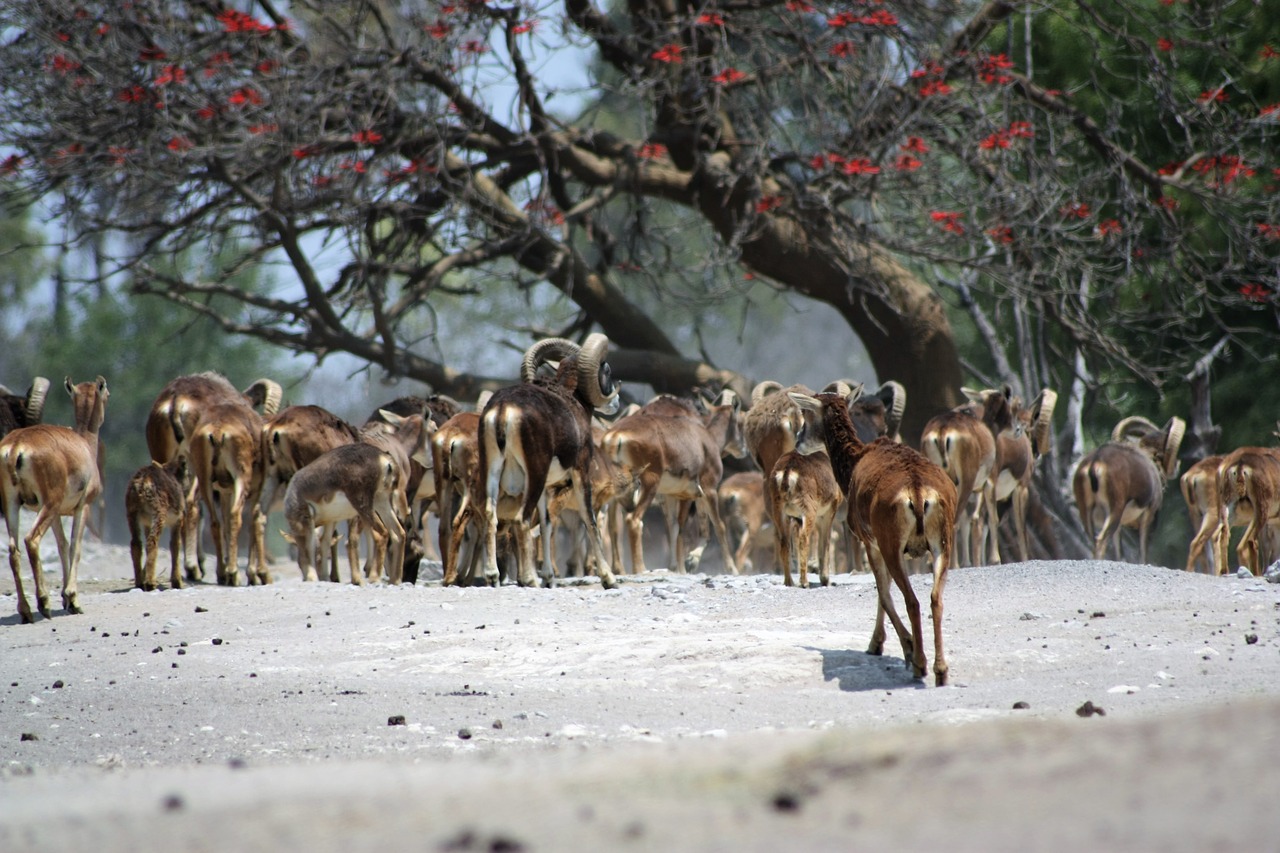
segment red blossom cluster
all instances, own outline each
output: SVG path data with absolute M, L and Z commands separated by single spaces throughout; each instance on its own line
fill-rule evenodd
M 1034 130 L 1029 121 L 1015 121 L 1006 129 L 1002 129 L 990 135 L 980 142 L 980 148 L 989 150 L 994 149 L 1008 149 L 1013 139 L 1029 139 L 1034 138 Z
M 1119 235 L 1123 230 L 1120 222 L 1116 219 L 1108 219 L 1099 223 L 1097 227 L 1097 232 L 1100 237 L 1105 237 L 1112 234 Z
M 1264 303 L 1270 301 L 1271 295 L 1271 291 L 1263 285 L 1256 283 L 1248 283 L 1243 285 L 1239 288 L 1239 292 L 1243 298 L 1251 302 L 1260 303 Z
M 1171 40 L 1165 37 L 1159 37 L 1156 43 L 1158 49 L 1163 52 L 1169 52 L 1173 50 L 1174 44 Z
M 678 64 L 682 62 L 682 58 L 683 46 L 676 44 L 668 44 L 651 54 L 651 58 L 657 61 L 670 64 Z
M 959 212 L 935 210 L 930 213 L 931 220 L 939 224 L 939 227 L 945 232 L 960 235 L 966 233 L 962 222 L 963 214 Z
M 186 84 L 187 80 L 187 75 L 185 69 L 179 66 L 173 65 L 167 65 L 162 68 L 161 72 L 156 78 L 154 82 L 157 87 L 162 87 L 169 84 L 180 85 Z
M 1265 239 L 1280 240 L 1280 225 L 1264 223 L 1257 223 L 1257 229 L 1259 236 Z
M 524 205 L 524 210 L 531 213 L 539 216 L 549 222 L 556 225 L 562 225 L 565 221 L 564 214 L 554 205 L 539 199 L 534 199 Z
M 827 26 L 834 28 L 841 28 L 858 24 L 869 27 L 888 27 L 895 26 L 900 22 L 894 14 L 886 10 L 880 9 L 868 14 L 859 15 L 850 11 L 842 12 L 827 19 Z
M 712 82 L 723 85 L 738 82 L 746 77 L 745 73 L 734 68 L 730 67 L 725 69 L 711 78 Z
M 755 211 L 759 215 L 781 207 L 783 203 L 782 197 L 778 195 L 768 195 L 761 198 L 756 202 Z
M 666 146 L 660 143 L 646 142 L 637 150 L 637 156 L 642 159 L 654 159 L 666 157 L 668 152 Z
M 696 21 L 697 25 L 706 26 L 724 26 L 726 22 L 724 17 L 718 13 L 702 13 Z
M 845 40 L 833 44 L 828 50 L 828 55 L 837 58 L 846 58 L 852 55 L 856 52 L 856 48 L 852 42 Z
M 1231 155 L 1210 156 L 1196 161 L 1191 167 L 1193 171 L 1204 177 L 1211 177 L 1207 185 L 1214 188 L 1227 186 L 1239 179 L 1252 177 L 1256 174 L 1255 170 L 1247 165 L 1239 156 Z
M 1091 214 L 1091 208 L 1087 203 L 1077 202 L 1072 202 L 1059 208 L 1059 212 L 1064 218 L 1071 219 L 1087 219 Z
M 1014 234 L 1012 228 L 1008 226 L 996 226 L 986 230 L 985 233 L 995 242 L 1004 245 L 1010 245 L 1014 243 Z
M 227 33 L 246 33 L 261 34 L 270 32 L 273 28 L 269 25 L 262 22 L 251 15 L 235 10 L 225 10 L 217 15 L 217 20 L 223 25 L 223 31 Z M 287 26 L 282 26 L 282 29 L 287 29 Z
M 929 62 L 925 66 L 916 69 L 910 74 L 913 79 L 922 80 L 919 91 L 920 97 L 927 97 L 950 94 L 953 90 L 945 80 L 945 70 L 938 62 Z
M 1202 103 L 1207 103 L 1211 102 L 1220 103 L 1224 103 L 1228 101 L 1229 97 L 1223 88 L 1203 91 L 1198 97 L 1197 100 Z
M 799 13 L 811 13 L 815 11 L 815 7 L 804 0 L 787 0 L 785 7 L 788 11 Z
M 992 85 L 1002 85 L 1012 82 L 1012 76 L 1004 72 L 1014 67 L 1014 63 L 1004 53 L 980 57 L 978 64 L 979 79 L 985 84 Z

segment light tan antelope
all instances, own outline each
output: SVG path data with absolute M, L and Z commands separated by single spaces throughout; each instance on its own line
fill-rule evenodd
M 1162 504 L 1165 481 L 1176 476 L 1178 465 L 1177 453 L 1185 431 L 1185 424 L 1180 418 L 1172 417 L 1163 430 L 1145 418 L 1134 416 L 1123 419 L 1113 430 L 1112 440 L 1083 457 L 1078 463 L 1073 476 L 1073 490 L 1079 514 L 1086 533 L 1094 542 L 1093 557 L 1101 560 L 1109 543 L 1115 560 L 1123 559 L 1118 536 L 1122 527 L 1136 528 L 1139 536 L 1139 560 L 1146 563 L 1148 534 Z
M 875 577 L 878 596 L 877 621 L 867 653 L 879 656 L 883 651 L 886 612 L 897 633 L 907 662 L 916 678 L 923 678 L 927 670 L 919 603 L 903 566 L 903 558 L 932 554 L 933 587 L 930 595 L 935 654 L 933 670 L 937 686 L 946 684 L 949 668 L 945 657 L 942 627 L 944 585 L 952 557 L 952 539 L 956 525 L 957 495 L 954 483 L 942 469 L 913 448 L 884 438 L 865 444 L 857 436 L 848 412 L 847 398 L 833 392 L 810 396 L 791 392 L 790 397 L 801 407 L 806 418 L 798 448 L 801 452 L 826 448 L 836 478 L 847 498 L 847 523 L 863 544 Z M 896 585 L 904 601 L 910 623 L 910 632 L 899 617 L 892 598 L 891 584 Z
M 645 571 L 643 548 L 643 516 L 655 497 L 662 496 L 668 532 L 670 567 L 679 572 L 696 569 L 705 544 L 694 548 L 686 563 L 681 535 L 682 517 L 680 502 L 692 502 L 711 524 L 721 548 L 726 567 L 731 574 L 738 574 L 734 550 L 730 548 L 716 497 L 723 470 L 722 455 L 742 456 L 745 452 L 738 416 L 740 405 L 734 392 L 726 390 L 701 418 L 655 414 L 644 410 L 617 422 L 604 435 L 601 448 L 624 477 L 638 482 L 633 506 L 626 514 L 626 526 L 632 557 L 632 572 Z
M 1261 576 L 1276 554 L 1273 546 L 1280 532 L 1280 448 L 1266 447 L 1241 447 L 1225 455 L 1219 466 L 1216 479 L 1218 494 L 1218 525 L 1213 534 L 1215 559 L 1220 573 L 1226 569 L 1230 526 L 1242 524 L 1246 527 L 1236 548 L 1238 565 L 1246 567 L 1256 576 Z
M 160 535 L 166 527 L 170 528 L 171 588 L 183 588 L 182 567 L 182 552 L 183 521 L 188 503 L 196 500 L 195 485 L 185 457 L 180 456 L 163 466 L 153 462 L 138 469 L 131 478 L 126 488 L 125 499 L 126 520 L 130 533 L 130 548 L 136 588 L 148 591 L 157 589 L 156 564 Z
M 1200 460 L 1186 470 L 1180 477 L 1180 486 L 1194 533 L 1189 545 L 1186 572 L 1196 572 L 1198 566 L 1202 566 L 1207 574 L 1221 574 L 1221 566 L 1215 566 L 1214 548 L 1207 548 L 1220 522 L 1217 479 L 1219 467 L 1225 456 L 1213 455 Z
M 767 570 L 768 566 L 761 566 L 756 558 L 763 549 L 773 553 L 775 546 L 772 524 L 765 503 L 764 473 L 757 471 L 746 471 L 733 474 L 723 479 L 718 489 L 720 509 L 730 539 L 736 539 L 735 562 L 742 572 Z
M 778 533 L 779 551 L 786 586 L 793 586 L 793 572 L 797 575 L 800 588 L 809 588 L 809 569 L 817 569 L 822 587 L 830 584 L 829 561 L 832 525 L 844 495 L 837 484 L 826 452 L 814 452 L 807 455 L 793 450 L 779 458 L 765 481 L 775 529 Z
M 0 506 L 3 510 L 8 533 L 9 561 L 15 584 L 19 615 L 23 622 L 33 621 L 21 580 L 18 542 L 20 509 L 26 507 L 36 511 L 36 517 L 24 541 L 35 585 L 38 611 L 48 619 L 51 615 L 39 550 L 41 540 L 51 526 L 54 531 L 63 571 L 62 603 L 69 613 L 83 613 L 78 602 L 77 574 L 87 510 L 103 488 L 97 462 L 98 438 L 109 395 L 105 378 L 98 376 L 94 381 L 74 384 L 68 376 L 64 384 L 72 399 L 75 428 L 39 424 L 14 430 L 0 440 Z M 70 540 L 62 527 L 61 516 L 72 516 Z

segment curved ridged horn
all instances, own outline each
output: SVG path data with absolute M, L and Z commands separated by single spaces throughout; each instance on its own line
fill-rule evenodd
M 487 389 L 480 391 L 475 404 L 475 411 L 482 413 L 489 400 L 493 395 L 493 391 Z
M 784 390 L 785 386 L 775 380 L 765 380 L 760 382 L 752 389 L 750 399 L 753 406 L 766 396 L 770 394 Z
M 897 437 L 904 413 L 906 400 L 906 389 L 902 384 L 896 381 L 890 380 L 882 384 L 876 395 L 885 403 L 885 420 L 888 436 Z
M 1178 452 L 1185 433 L 1185 422 L 1177 417 L 1172 417 L 1164 429 L 1165 439 L 1163 446 L 1163 469 L 1166 479 L 1172 479 L 1176 474 L 1179 462 L 1178 457 Z
M 1147 418 L 1139 416 L 1131 416 L 1123 419 L 1117 424 L 1112 433 L 1112 440 L 1117 442 L 1140 437 L 1147 434 L 1161 432 L 1160 428 Z
M 616 399 L 620 385 L 612 378 L 610 366 L 606 360 L 609 343 L 607 336 L 600 333 L 591 333 L 582 345 L 578 359 L 578 385 L 594 408 L 602 408 Z
M 33 379 L 31 387 L 28 392 L 25 410 L 28 425 L 38 424 L 42 421 L 43 411 L 50 385 L 50 381 L 44 377 L 38 376 Z
M 580 348 L 576 343 L 564 338 L 546 338 L 536 342 L 525 352 L 522 362 L 520 374 L 521 382 L 532 382 L 537 374 L 537 369 L 540 365 L 549 360 L 561 360 L 579 352 Z
M 283 391 L 279 383 L 267 378 L 259 378 L 244 391 L 244 396 L 251 400 L 251 405 L 260 407 L 264 417 L 270 417 L 278 412 L 283 396 Z
M 1033 452 L 1036 457 L 1046 455 L 1051 451 L 1050 437 L 1053 413 L 1056 405 L 1057 393 L 1047 388 L 1042 390 L 1040 394 L 1033 403 L 1031 408 L 1032 420 L 1030 435 Z

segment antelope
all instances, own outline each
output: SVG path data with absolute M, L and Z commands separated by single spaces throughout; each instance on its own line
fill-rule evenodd
M 1031 487 L 1036 461 L 1050 451 L 1050 433 L 1053 413 L 1057 398 L 1056 393 L 1046 387 L 1029 406 L 1024 406 L 1020 399 L 1015 398 L 1013 407 L 1015 420 L 1014 429 L 1002 431 L 997 435 L 997 471 L 995 481 L 995 497 L 997 504 L 1009 500 L 1013 519 L 1020 560 L 1024 562 L 1030 558 L 1030 545 L 1027 530 L 1027 515 L 1031 494 Z
M 250 559 L 260 576 L 268 576 L 265 546 L 265 528 L 267 516 L 296 472 L 328 451 L 340 446 L 358 441 L 361 435 L 356 428 L 322 407 L 313 405 L 291 405 L 266 419 L 262 427 L 260 456 L 263 468 L 262 483 L 254 504 L 253 529 Z M 329 550 L 330 580 L 338 582 L 337 555 L 332 530 L 327 528 L 321 540 Z
M 625 478 L 638 482 L 633 507 L 626 513 L 626 527 L 632 554 L 632 572 L 645 572 L 643 549 L 643 515 L 656 496 L 662 495 L 669 539 L 671 564 L 679 573 L 687 570 L 681 538 L 682 517 L 679 501 L 691 501 L 710 521 L 721 548 L 726 566 L 732 574 L 739 574 L 734 552 L 730 547 L 715 495 L 723 472 L 722 454 L 740 456 L 745 454 L 738 414 L 741 405 L 732 390 L 725 390 L 702 418 L 686 414 L 662 415 L 643 410 L 618 422 L 603 435 L 602 450 Z M 705 544 L 691 551 L 690 562 L 695 570 Z
M 986 542 L 986 561 L 992 565 L 1000 562 L 997 533 L 996 480 L 999 469 L 997 437 L 1014 426 L 1011 404 L 1012 391 L 1007 386 L 1000 391 L 961 388 L 972 404 L 982 405 L 981 415 L 963 406 L 938 415 L 927 422 L 922 434 L 921 449 L 927 458 L 946 472 L 957 488 L 959 512 L 968 514 L 967 522 L 961 519 L 956 535 L 961 560 L 970 565 L 982 565 L 984 546 Z M 970 497 L 976 498 L 970 511 Z
M 934 673 L 936 685 L 946 685 L 949 667 L 945 657 L 942 628 L 944 585 L 952 557 L 957 505 L 957 490 L 949 475 L 918 451 L 884 437 L 867 444 L 859 439 L 849 416 L 847 399 L 836 393 L 821 393 L 814 396 L 789 391 L 789 396 L 801 409 L 805 418 L 798 442 L 800 453 L 826 448 L 836 481 L 847 500 L 846 524 L 864 546 L 875 578 L 878 596 L 876 625 L 867 653 L 882 655 L 885 636 L 884 619 L 886 612 L 899 637 L 904 656 L 916 678 L 923 678 L 927 670 L 919 603 L 903 567 L 903 556 L 918 557 L 932 553 L 933 586 L 930 597 L 935 650 Z M 899 588 L 912 626 L 909 633 L 898 615 L 892 599 L 891 580 Z
M 177 377 L 166 384 L 154 400 L 146 421 L 145 434 L 151 459 L 163 465 L 171 461 L 178 455 L 189 456 L 191 439 L 205 416 L 216 405 L 237 404 L 249 409 L 260 407 L 264 415 L 269 416 L 278 411 L 283 389 L 271 379 L 259 379 L 243 392 L 237 391 L 226 378 L 214 371 Z M 199 501 L 189 505 L 184 525 L 185 574 L 189 580 L 197 581 L 203 578 L 203 558 L 200 547 L 199 526 Z M 193 465 L 192 472 L 199 482 L 198 474 Z
M 1212 455 L 1200 460 L 1186 470 L 1180 478 L 1180 486 L 1187 508 L 1192 529 L 1196 531 L 1189 545 L 1186 572 L 1194 572 L 1202 560 L 1206 573 L 1221 574 L 1225 567 L 1214 558 L 1214 549 L 1205 550 L 1221 522 L 1219 512 L 1218 471 L 1224 455 Z
M 591 334 L 581 347 L 561 337 L 541 340 L 525 352 L 521 372 L 522 383 L 495 391 L 482 413 L 478 430 L 479 454 L 475 501 L 480 512 L 485 578 L 492 584 L 498 580 L 496 536 L 499 520 L 514 521 L 518 584 L 526 586 L 536 582 L 531 549 L 531 528 L 536 516 L 542 533 L 542 581 L 549 586 L 555 579 L 548 532 L 547 487 L 569 480 L 578 508 L 593 507 L 590 461 L 594 452 L 590 415 L 595 408 L 610 413 L 617 410 L 619 388 L 605 359 L 609 340 L 602 334 Z M 604 553 L 600 532 L 594 513 L 582 510 L 598 574 L 606 590 L 617 584 Z M 544 380 L 536 374 L 544 361 L 560 358 L 554 377 Z
M 1122 559 L 1118 538 L 1121 527 L 1135 527 L 1138 531 L 1140 562 L 1146 563 L 1148 533 L 1162 504 L 1165 481 L 1176 475 L 1178 464 L 1177 452 L 1185 431 L 1185 422 L 1174 416 L 1162 430 L 1146 418 L 1134 416 L 1124 419 L 1113 429 L 1112 440 L 1080 459 L 1073 476 L 1073 490 L 1082 524 L 1088 536 L 1094 540 L 1093 557 L 1101 560 L 1110 542 L 1115 559 Z
M 21 582 L 18 542 L 20 509 L 24 506 L 36 510 L 36 517 L 24 541 L 34 581 L 38 610 L 46 619 L 51 616 L 39 550 L 43 536 L 52 525 L 63 570 L 62 602 L 65 610 L 76 615 L 83 612 L 78 602 L 77 574 L 87 510 L 103 489 L 97 461 L 98 437 L 110 393 L 104 378 L 99 375 L 94 381 L 73 384 L 69 376 L 63 382 L 72 399 L 75 428 L 38 424 L 13 430 L 0 440 L 0 502 L 8 532 L 9 560 L 15 584 L 19 616 L 24 624 L 34 621 Z M 72 528 L 69 542 L 60 520 L 62 515 L 72 516 Z
M 0 385 L 0 439 L 15 429 L 39 424 L 42 419 L 44 406 L 50 386 L 49 379 L 37 375 L 25 395 L 17 395 L 5 386 Z
M 809 587 L 808 572 L 811 566 L 818 568 L 821 586 L 830 585 L 829 564 L 831 528 L 843 495 L 836 481 L 826 452 L 820 451 L 807 455 L 796 450 L 785 454 L 777 460 L 766 481 L 768 500 L 779 545 L 779 552 L 786 586 L 793 586 L 793 569 L 797 571 L 799 587 Z
M 473 488 L 478 469 L 478 435 L 480 414 L 476 412 L 460 412 L 442 423 L 431 438 L 432 471 L 439 518 L 438 545 L 443 565 L 443 585 L 458 583 L 459 555 L 467 531 L 473 531 L 467 542 L 468 561 L 464 571 L 464 580 L 470 582 L 472 557 L 476 555 L 476 528 L 474 515 L 470 510 Z
M 718 489 L 720 511 L 730 538 L 737 537 L 738 544 L 733 558 L 741 571 L 746 572 L 755 569 L 751 555 L 767 532 L 772 545 L 772 521 L 765 507 L 764 475 L 759 470 L 734 473 L 723 480 Z
M 1274 554 L 1271 545 L 1280 527 L 1280 449 L 1268 447 L 1241 447 L 1224 456 L 1218 468 L 1216 480 L 1218 495 L 1218 523 L 1213 535 L 1214 553 L 1219 573 L 1226 569 L 1230 526 L 1242 524 L 1246 525 L 1236 550 L 1238 564 L 1247 568 L 1256 576 L 1262 575 Z
M 160 535 L 166 527 L 170 528 L 171 587 L 178 590 L 184 586 L 181 569 L 183 525 L 182 521 L 188 504 L 196 499 L 195 486 L 186 458 L 180 456 L 163 466 L 153 462 L 138 469 L 132 476 L 126 488 L 125 499 L 126 518 L 130 534 L 130 548 L 136 588 L 148 591 L 157 590 L 156 563 Z

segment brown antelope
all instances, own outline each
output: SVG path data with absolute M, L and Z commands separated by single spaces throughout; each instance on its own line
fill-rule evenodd
M 1118 533 L 1122 527 L 1136 528 L 1139 536 L 1139 559 L 1146 563 L 1148 533 L 1162 504 L 1165 481 L 1175 476 L 1178 468 L 1177 453 L 1185 431 L 1185 423 L 1174 416 L 1162 430 L 1146 418 L 1134 416 L 1123 419 L 1113 430 L 1112 440 L 1083 457 L 1078 463 L 1073 476 L 1073 490 L 1082 524 L 1087 534 L 1094 542 L 1093 557 L 1101 560 L 1109 543 L 1116 560 L 1122 559 Z
M 1213 455 L 1200 460 L 1190 467 L 1181 475 L 1180 486 L 1187 508 L 1191 526 L 1195 532 L 1189 546 L 1186 571 L 1194 573 L 1201 564 L 1207 574 L 1221 574 L 1222 566 L 1215 566 L 1214 549 L 1206 549 L 1220 523 L 1217 477 L 1219 467 L 1225 456 Z
M 1272 545 L 1280 528 L 1280 449 L 1271 447 L 1241 447 L 1224 456 L 1219 466 L 1216 479 L 1218 495 L 1218 524 L 1213 535 L 1215 560 L 1220 573 L 1226 569 L 1230 526 L 1244 524 L 1245 528 L 1236 550 L 1238 564 L 1247 568 L 1256 576 L 1261 576 L 1274 556 Z
M 472 558 L 478 555 L 476 537 L 479 531 L 476 518 L 470 510 L 473 489 L 478 469 L 478 435 L 480 416 L 479 412 L 461 412 L 446 420 L 431 437 L 432 471 L 439 517 L 438 546 L 443 565 L 443 585 L 452 585 L 459 581 L 459 554 L 465 540 L 468 558 L 463 567 L 464 582 L 470 582 L 474 567 Z
M 734 552 L 730 547 L 715 495 L 723 473 L 722 454 L 740 456 L 745 453 L 738 416 L 740 406 L 737 395 L 727 389 L 702 417 L 683 414 L 663 415 L 644 410 L 617 422 L 603 435 L 602 450 L 624 477 L 638 482 L 633 506 L 625 515 L 634 573 L 645 571 L 643 548 L 643 516 L 656 496 L 662 496 L 667 526 L 671 569 L 681 572 L 697 568 L 704 545 L 693 549 L 686 564 L 681 536 L 682 520 L 681 502 L 692 502 L 711 524 L 721 548 L 727 569 L 733 574 L 739 574 Z
M 966 565 L 996 564 L 1000 562 L 997 531 L 996 479 L 999 469 L 997 436 L 1015 428 L 1011 405 L 1012 391 L 1007 387 L 1001 391 L 961 389 L 972 403 L 936 416 L 927 423 L 922 434 L 921 448 L 926 457 L 945 471 L 957 488 L 959 517 L 956 538 L 960 560 Z M 982 407 L 980 413 L 975 413 L 974 404 Z
M 499 520 L 513 521 L 519 585 L 536 584 L 530 528 L 537 519 L 542 535 L 542 581 L 550 587 L 556 571 L 551 558 L 546 488 L 569 480 L 578 508 L 594 507 L 590 467 L 595 445 L 591 430 L 591 414 L 595 408 L 610 414 L 617 409 L 619 388 L 605 359 L 609 341 L 603 334 L 590 334 L 581 347 L 571 341 L 555 338 L 542 340 L 526 351 L 521 370 L 522 383 L 495 391 L 482 413 L 478 430 L 479 459 L 474 501 L 480 513 L 485 577 L 491 583 L 498 582 L 497 537 Z M 606 590 L 617 585 L 606 556 L 595 514 L 585 510 L 584 517 L 598 575 Z M 543 362 L 560 359 L 553 378 L 543 379 L 538 374 Z
M 837 482 L 847 497 L 847 524 L 864 546 L 875 577 L 878 596 L 877 621 L 867 653 L 881 655 L 885 638 L 884 617 L 887 612 L 915 677 L 923 678 L 927 670 L 919 603 L 903 566 L 903 558 L 932 554 L 933 581 L 931 607 L 935 651 L 934 672 L 936 685 L 945 685 L 949 670 L 944 651 L 942 627 L 944 586 L 951 559 L 957 507 L 957 489 L 948 474 L 916 450 L 883 437 L 867 444 L 858 439 L 848 412 L 847 398 L 835 393 L 822 393 L 815 397 L 792 392 L 790 396 L 804 412 L 805 421 L 797 449 L 812 451 L 825 447 Z M 911 625 L 909 633 L 897 613 L 891 593 L 891 582 L 899 587 Z
M 720 512 L 725 522 L 727 535 L 738 542 L 734 558 L 741 572 L 760 571 L 760 567 L 752 557 L 753 551 L 758 551 L 763 546 L 773 548 L 772 521 L 766 509 L 765 501 L 764 474 L 758 471 L 747 471 L 733 474 L 724 479 L 718 489 Z
M 818 569 L 821 586 L 830 585 L 829 563 L 832 524 L 844 495 L 836 482 L 827 453 L 820 451 L 805 455 L 797 450 L 785 454 L 777 460 L 766 481 L 766 489 L 779 545 L 779 554 L 786 586 L 793 586 L 793 570 L 797 572 L 799 586 L 806 589 L 809 585 L 808 572 L 811 567 Z
M 260 576 L 268 576 L 265 546 L 265 528 L 267 516 L 296 472 L 328 451 L 340 446 L 358 441 L 361 435 L 355 427 L 322 407 L 311 405 L 295 405 L 287 407 L 266 419 L 262 427 L 260 457 L 263 468 L 262 482 L 254 506 L 250 561 Z M 333 531 L 327 529 L 321 540 L 325 550 L 329 550 L 329 571 L 331 581 L 338 581 L 337 550 L 333 541 Z
M 156 563 L 160 535 L 167 526 L 171 529 L 170 543 L 171 573 L 170 582 L 173 589 L 180 589 L 184 586 L 181 572 L 183 521 L 188 503 L 196 499 L 194 482 L 185 457 L 180 456 L 163 466 L 153 462 L 138 469 L 128 483 L 125 495 L 126 518 L 130 534 L 130 546 L 136 588 L 148 591 L 157 590 Z
M 63 571 L 62 603 L 69 613 L 83 613 L 78 603 L 77 571 L 88 508 L 101 492 L 102 483 L 97 462 L 98 438 L 109 395 L 105 378 L 98 376 L 94 381 L 73 384 L 68 376 L 64 384 L 72 399 L 75 428 L 41 424 L 15 429 L 0 440 L 0 506 L 3 510 L 8 532 L 9 560 L 15 583 L 19 616 L 24 623 L 33 621 L 21 580 L 18 542 L 20 509 L 24 506 L 36 510 L 36 517 L 24 541 L 34 581 L 38 610 L 46 619 L 51 616 L 39 550 L 41 540 L 51 526 L 54 531 Z M 60 519 L 64 514 L 73 517 L 69 542 Z
M 282 388 L 271 379 L 259 379 L 243 392 L 236 390 L 226 378 L 214 371 L 177 377 L 166 384 L 154 401 L 148 415 L 145 430 L 148 447 L 152 460 L 164 465 L 179 455 L 190 456 L 190 440 L 206 415 L 216 405 L 239 404 L 249 409 L 260 407 L 263 414 L 269 416 L 277 412 L 282 396 Z M 200 580 L 203 576 L 203 556 L 200 546 L 199 523 L 199 501 L 189 505 L 184 527 L 185 572 L 189 580 Z M 191 471 L 198 481 L 198 473 L 193 463 Z

